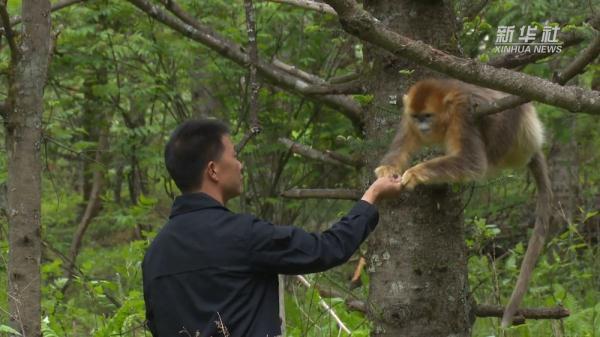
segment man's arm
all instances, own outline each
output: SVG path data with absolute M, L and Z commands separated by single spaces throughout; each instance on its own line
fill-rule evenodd
M 382 198 L 396 195 L 400 189 L 400 180 L 396 178 L 380 178 L 369 187 L 360 201 L 356 203 L 350 212 L 327 230 L 321 233 L 309 233 L 299 227 L 287 226 L 276 226 L 266 221 L 258 219 L 252 219 L 247 237 L 250 263 L 256 269 L 261 271 L 286 274 L 302 274 L 323 271 L 346 262 L 376 226 L 378 221 L 378 211 L 374 204 Z

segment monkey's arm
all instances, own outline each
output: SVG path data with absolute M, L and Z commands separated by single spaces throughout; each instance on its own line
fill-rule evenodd
M 485 146 L 481 137 L 478 131 L 472 127 L 467 126 L 463 126 L 453 131 L 453 138 L 449 139 L 446 145 L 448 154 L 421 163 L 407 170 L 402 177 L 402 183 L 407 189 L 412 189 L 419 184 L 430 184 L 460 182 L 476 180 L 484 177 L 487 169 L 487 160 L 485 152 Z
M 395 174 L 401 175 L 407 167 L 412 154 L 421 147 L 421 144 L 418 137 L 410 128 L 406 120 L 407 117 L 403 117 L 401 124 L 388 151 L 381 161 L 379 166 L 375 170 L 375 174 L 378 178 Z

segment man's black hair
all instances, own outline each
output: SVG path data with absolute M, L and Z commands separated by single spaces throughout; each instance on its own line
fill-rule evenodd
M 222 136 L 229 134 L 229 129 L 225 124 L 217 120 L 207 119 L 186 121 L 175 129 L 166 145 L 164 154 L 166 167 L 170 175 L 179 189 L 184 193 L 190 192 L 201 187 L 203 170 L 207 167 L 209 161 L 215 161 L 220 158 L 224 150 L 224 146 L 222 142 Z

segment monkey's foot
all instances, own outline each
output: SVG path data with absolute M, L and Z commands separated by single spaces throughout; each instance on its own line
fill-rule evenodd
M 383 165 L 378 167 L 374 170 L 375 175 L 379 178 L 383 177 L 387 177 L 395 175 L 400 176 L 401 173 L 399 169 L 393 166 L 387 165 Z

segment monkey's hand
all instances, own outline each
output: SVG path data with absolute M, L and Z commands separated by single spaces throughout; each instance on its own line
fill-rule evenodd
M 374 172 L 377 177 L 377 178 L 393 176 L 394 175 L 400 176 L 401 174 L 401 170 L 393 166 L 387 165 L 384 165 L 377 167 Z
M 418 169 L 418 167 L 413 167 L 404 172 L 403 176 L 402 174 L 401 185 L 408 190 L 413 190 L 416 185 L 426 182 L 426 176 L 422 174 L 422 170 Z

